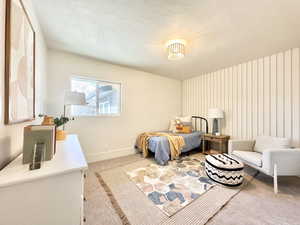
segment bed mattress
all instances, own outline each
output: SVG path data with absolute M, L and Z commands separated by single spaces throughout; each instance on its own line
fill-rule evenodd
M 154 153 L 156 162 L 161 165 L 165 165 L 170 159 L 170 150 L 169 143 L 167 137 L 161 136 L 159 137 L 152 137 L 149 139 L 149 143 L 148 147 L 150 151 Z M 201 140 L 201 136 L 203 132 L 200 132 L 196 131 L 198 132 L 193 132 L 189 134 L 177 134 L 183 137 L 185 141 L 185 145 L 182 150 L 182 152 L 187 152 L 200 146 Z

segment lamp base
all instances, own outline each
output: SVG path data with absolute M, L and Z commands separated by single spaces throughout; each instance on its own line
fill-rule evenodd
M 218 119 L 214 118 L 213 121 L 213 125 L 212 134 L 214 135 L 221 134 L 219 132 L 218 123 Z

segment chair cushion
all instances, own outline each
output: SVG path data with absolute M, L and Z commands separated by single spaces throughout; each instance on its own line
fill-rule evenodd
M 235 150 L 237 151 L 233 151 L 232 154 L 233 155 L 245 161 L 258 167 L 262 167 L 262 154 L 257 152 L 249 151 L 241 151 Z
M 285 149 L 290 147 L 290 141 L 288 138 L 284 138 L 265 136 L 261 136 L 256 138 L 256 142 L 254 147 L 254 151 L 257 152 L 261 153 L 266 150 L 268 149 L 272 149 L 276 148 L 281 149 Z

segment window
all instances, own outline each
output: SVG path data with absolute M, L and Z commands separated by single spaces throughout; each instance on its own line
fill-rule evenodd
M 119 115 L 121 107 L 121 84 L 117 83 L 102 81 L 88 78 L 74 77 L 71 80 L 71 90 L 74 91 L 81 92 L 85 93 L 86 97 L 87 105 L 83 106 L 76 106 L 78 105 L 71 106 L 71 114 L 74 116 L 86 116 L 109 115 Z

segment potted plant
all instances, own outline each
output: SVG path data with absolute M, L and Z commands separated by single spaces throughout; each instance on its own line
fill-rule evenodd
M 66 133 L 64 129 L 64 125 L 70 121 L 70 120 L 74 120 L 74 118 L 69 118 L 64 116 L 56 117 L 57 118 L 50 117 L 46 115 L 41 115 L 40 113 L 39 117 L 44 117 L 44 121 L 43 121 L 42 125 L 55 125 L 56 127 L 56 140 L 65 140 L 66 136 Z M 49 122 L 50 121 L 52 122 Z
M 65 140 L 66 136 L 66 133 L 64 129 L 64 125 L 69 122 L 70 119 L 67 117 L 62 116 L 60 117 L 54 118 L 54 123 L 57 129 L 56 130 L 56 140 Z

